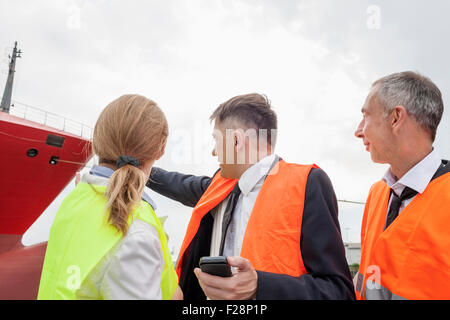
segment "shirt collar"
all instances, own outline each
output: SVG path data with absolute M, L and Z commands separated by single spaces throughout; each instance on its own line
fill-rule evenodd
M 275 154 L 271 154 L 261 159 L 245 171 L 240 178 L 238 183 L 240 189 L 242 193 L 246 196 L 251 192 L 262 178 L 267 174 L 271 167 L 277 156 Z
M 104 166 L 94 165 L 91 169 L 89 173 L 94 175 L 106 178 L 110 178 L 110 176 L 115 172 L 112 169 Z
M 390 188 L 392 188 L 399 197 L 401 193 L 406 186 L 413 189 L 419 193 L 423 193 L 431 180 L 433 176 L 441 165 L 441 159 L 437 151 L 434 148 L 429 154 L 406 173 L 401 179 L 397 179 L 392 172 L 390 168 L 388 169 L 383 178 Z
M 98 177 L 105 178 L 109 179 L 114 172 L 112 169 L 104 166 L 94 165 L 91 169 L 89 173 L 91 175 Z M 142 195 L 142 199 L 151 205 L 154 211 L 155 209 L 155 212 L 157 208 L 155 203 L 148 194 L 144 191 Z M 101 179 L 95 179 L 98 183 L 96 184 L 102 184 L 104 183 L 101 183 Z M 105 184 L 107 184 L 107 180 L 106 182 Z

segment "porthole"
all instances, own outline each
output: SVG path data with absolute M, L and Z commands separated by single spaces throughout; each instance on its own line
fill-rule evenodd
M 33 157 L 37 156 L 38 152 L 38 150 L 33 148 L 29 149 L 27 152 L 27 156 L 32 157 Z

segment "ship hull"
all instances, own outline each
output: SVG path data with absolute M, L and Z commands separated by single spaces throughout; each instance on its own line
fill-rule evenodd
M 47 242 L 40 243 L 30 246 L 23 246 L 7 252 L 0 255 L 0 300 L 35 300 L 37 296 L 40 280 Z
M 22 236 L 34 222 L 74 177 L 77 171 L 81 170 L 92 155 L 90 140 L 82 137 L 17 117 L 0 111 L 0 299 L 36 299 L 46 246 L 46 242 L 27 247 L 22 246 Z

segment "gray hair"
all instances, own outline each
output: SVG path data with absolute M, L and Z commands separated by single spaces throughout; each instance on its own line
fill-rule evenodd
M 430 132 L 432 141 L 435 139 L 437 128 L 441 120 L 443 112 L 443 102 L 441 93 L 437 86 L 428 78 L 415 72 L 407 71 L 408 72 L 395 73 L 384 77 L 374 82 L 372 86 L 374 88 L 376 97 L 383 107 L 386 116 L 390 114 L 396 106 L 403 106 L 411 116 L 413 116 L 419 125 L 426 130 Z

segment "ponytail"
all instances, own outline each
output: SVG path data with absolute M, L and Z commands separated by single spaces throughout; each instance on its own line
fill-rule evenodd
M 135 206 L 139 206 L 141 202 L 141 197 L 147 180 L 144 172 L 135 166 L 129 165 L 125 165 L 115 171 L 111 177 L 107 187 L 105 195 L 108 199 L 107 206 L 110 212 L 108 221 L 120 232 L 124 235 L 127 233 L 129 217 Z

